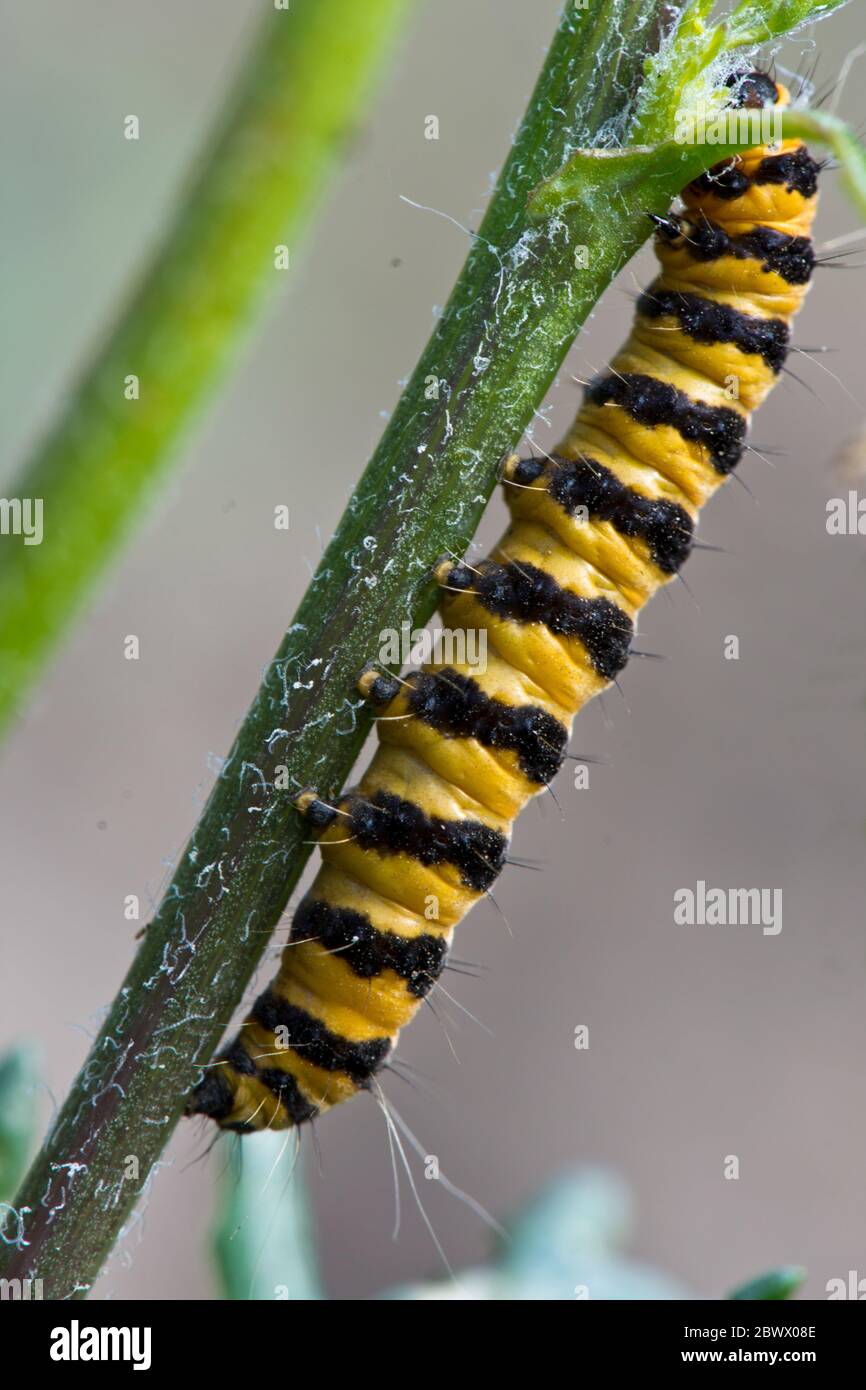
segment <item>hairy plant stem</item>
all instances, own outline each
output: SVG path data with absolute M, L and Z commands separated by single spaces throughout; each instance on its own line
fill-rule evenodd
M 238 77 L 187 193 L 141 281 L 50 432 L 8 491 L 11 497 L 43 500 L 44 540 L 39 546 L 6 539 L 0 547 L 0 732 L 8 726 L 23 696 L 136 517 L 195 412 L 212 390 L 263 293 L 290 283 L 285 271 L 275 264 L 278 244 L 295 256 L 303 227 L 365 109 L 373 82 L 410 0 L 305 0 L 269 15 Z M 129 376 L 138 377 L 138 399 L 126 399 Z
M 572 217 L 530 224 L 526 200 L 533 187 L 560 168 L 574 148 L 623 138 L 646 52 L 658 42 L 662 0 L 591 0 L 586 9 L 567 4 L 533 97 L 457 285 L 259 690 L 166 894 L 91 1052 L 5 1223 L 5 1275 L 41 1277 L 47 1298 L 81 1297 L 90 1288 L 182 1112 L 185 1097 L 235 1010 L 308 857 L 310 835 L 291 806 L 295 789 L 312 781 L 326 797 L 337 794 L 371 725 L 353 689 L 357 672 L 380 648 L 382 627 L 426 621 L 436 601 L 429 568 L 440 553 L 465 549 L 494 484 L 501 456 L 521 438 L 589 309 L 648 233 L 647 211 L 663 212 L 676 189 L 676 175 L 636 177 L 620 195 L 592 189 Z M 493 44 L 489 72 L 477 74 L 480 84 L 496 80 Z M 136 1157 L 139 1177 L 127 1178 L 130 1154 Z M 438 399 L 428 399 L 430 380 L 439 381 Z

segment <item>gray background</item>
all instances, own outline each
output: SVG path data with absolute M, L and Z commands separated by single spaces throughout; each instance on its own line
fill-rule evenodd
M 572 747 L 611 758 L 578 793 L 564 774 L 557 787 L 563 819 L 551 802 L 531 807 L 516 829 L 516 853 L 543 861 L 543 874 L 509 870 L 496 892 L 513 932 L 485 905 L 462 927 L 456 952 L 485 966 L 481 981 L 449 977 L 446 986 L 494 1032 L 492 1037 L 461 1015 L 450 1030 L 460 1064 L 428 1010 L 404 1037 L 400 1054 L 436 1081 L 432 1097 L 390 1080 L 391 1096 L 448 1173 L 500 1217 L 563 1165 L 591 1159 L 614 1167 L 635 1189 L 639 1218 L 634 1249 L 706 1296 L 782 1260 L 807 1263 L 812 1296 L 853 1267 L 865 1274 L 864 967 L 864 540 L 825 534 L 825 501 L 842 490 L 832 456 L 864 418 L 862 274 L 822 271 L 797 330 L 799 343 L 838 348 L 822 365 L 795 356 L 790 364 L 807 385 L 785 378 L 757 420 L 753 438 L 782 452 L 741 468 L 753 497 L 733 483 L 711 507 L 701 535 L 729 553 L 696 555 L 686 577 L 644 615 L 642 644 L 670 660 L 632 663 L 617 692 L 581 716 Z M 135 948 L 121 907 L 126 893 L 154 901 L 286 622 L 461 264 L 467 239 L 450 223 L 400 202 L 400 193 L 475 225 L 552 33 L 556 0 L 432 0 L 421 5 L 370 120 L 282 297 L 184 450 L 184 459 L 50 671 L 2 755 L 3 1043 L 27 1035 L 41 1043 L 50 1095 L 62 1096 Z M 0 99 L 8 156 L 3 302 L 13 350 L 2 383 L 5 478 L 55 409 L 164 216 L 259 5 L 232 0 L 4 3 L 8 74 Z M 398 1244 L 391 1243 L 392 1182 L 382 1115 L 363 1098 L 320 1124 L 323 1172 L 309 1177 L 330 1293 L 355 1297 L 439 1269 L 426 1232 L 410 1210 Z M 204 1246 L 217 1162 L 192 1163 L 202 1136 L 183 1125 L 153 1186 L 143 1222 L 124 1243 L 99 1286 L 104 1296 L 190 1298 L 213 1294 Z M 774 939 L 753 928 L 675 928 L 671 894 L 696 882 L 784 889 L 784 932 Z M 579 401 L 574 382 L 606 361 L 627 329 L 631 293 L 652 269 L 647 251 L 607 296 L 551 393 L 549 447 Z M 479 1258 L 489 1245 L 483 1226 L 432 1184 L 424 1184 L 431 1215 L 455 1265 Z M 831 79 L 861 29 L 855 5 L 819 28 L 821 79 Z M 819 242 L 857 226 L 832 174 L 824 180 Z M 841 111 L 862 125 L 862 68 L 844 90 Z M 143 121 L 138 145 L 121 139 L 121 117 L 133 110 Z M 273 506 L 291 505 L 292 532 L 273 531 Z M 122 638 L 138 633 L 143 659 L 124 661 Z M 740 635 L 741 660 L 721 659 L 727 633 Z M 740 1156 L 740 1181 L 722 1179 L 724 1155 Z M 423 139 L 426 114 L 440 116 L 439 143 Z M 590 1051 L 574 1051 L 573 1030 L 589 1024 Z M 503 522 L 497 499 L 481 539 Z

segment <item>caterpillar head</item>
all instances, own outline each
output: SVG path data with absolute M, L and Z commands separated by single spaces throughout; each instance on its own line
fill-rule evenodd
M 767 106 L 783 104 L 787 97 L 787 92 L 766 73 L 756 70 L 739 69 L 731 73 L 726 80 L 726 85 L 733 90 L 728 104 L 739 109 L 761 109 Z

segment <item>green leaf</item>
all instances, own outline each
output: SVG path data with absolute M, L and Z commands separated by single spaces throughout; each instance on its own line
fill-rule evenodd
M 783 118 L 783 126 L 786 136 L 790 134 L 826 144 L 830 149 L 841 167 L 843 185 L 862 216 L 866 219 L 866 151 L 850 127 L 839 118 L 826 112 L 804 110 L 785 111 Z
M 725 23 L 725 49 L 759 45 L 773 38 L 792 33 L 807 23 L 820 19 L 847 2 L 847 0 L 768 0 L 744 0 Z
M 561 170 L 534 188 L 529 200 L 529 217 L 536 222 L 562 213 L 570 206 L 593 207 L 599 198 L 607 200 L 633 198 L 636 190 L 645 187 L 647 211 L 652 211 L 652 184 L 678 176 L 682 187 L 708 168 L 754 145 L 754 139 L 745 136 L 714 144 L 667 140 L 652 146 L 633 146 L 618 150 L 577 150 Z M 801 138 L 828 145 L 841 167 L 843 186 L 866 222 L 866 150 L 849 126 L 838 117 L 820 111 L 774 109 L 781 139 Z
M 0 1057 L 0 1200 L 7 1200 L 14 1194 L 24 1173 L 34 1137 L 36 1117 L 36 1090 L 39 1080 L 39 1072 L 36 1050 L 27 1044 L 20 1044 Z
M 213 1236 L 213 1251 L 224 1298 L 235 1300 L 314 1300 L 321 1297 L 307 1195 L 301 1165 L 293 1142 L 286 1143 L 286 1134 L 268 1131 L 248 1137 L 241 1146 L 236 1143 L 220 1183 L 220 1208 Z
M 646 69 L 647 78 L 639 100 L 634 140 L 657 140 L 661 133 L 672 125 L 677 111 L 683 102 L 687 88 L 710 66 L 721 48 L 724 36 L 722 28 L 708 26 L 706 21 L 714 6 L 715 0 L 694 0 L 682 16 L 673 34 L 659 52 L 647 60 Z
M 729 1300 L 742 1301 L 776 1301 L 789 1299 L 799 1290 L 805 1280 L 807 1272 L 804 1268 L 797 1266 L 787 1266 L 770 1271 L 737 1288 L 728 1295 Z
M 679 146 L 649 148 L 628 148 L 621 150 L 580 150 L 575 152 L 561 170 L 537 186 L 530 195 L 528 207 L 530 221 L 537 222 L 561 213 L 571 205 L 580 204 L 582 208 L 593 208 L 601 198 L 609 204 L 611 198 L 623 195 L 625 191 L 667 165 L 670 159 L 683 159 L 683 151 Z

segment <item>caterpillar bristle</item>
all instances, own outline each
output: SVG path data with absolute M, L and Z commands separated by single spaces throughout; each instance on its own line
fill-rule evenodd
M 791 321 L 801 304 L 817 262 L 810 234 L 821 167 L 798 140 L 727 159 L 683 189 L 676 212 L 649 214 L 660 271 L 637 301 L 631 336 L 612 362 L 590 382 L 574 423 L 555 451 L 527 458 L 509 452 L 500 468 L 511 524 L 489 557 L 476 563 L 445 555 L 432 568 L 449 630 L 467 640 L 457 659 L 432 662 L 404 678 L 367 666 L 357 688 L 377 709 L 378 750 L 357 788 L 330 806 L 313 788 L 303 788 L 293 803 L 318 832 L 323 866 L 296 911 L 277 977 L 255 1002 L 238 1035 L 198 1085 L 187 1108 L 237 1132 L 302 1125 L 361 1091 L 373 1091 L 399 1150 L 400 1128 L 381 1097 L 375 1075 L 390 1061 L 400 1030 L 430 996 L 443 971 L 454 927 L 480 899 L 489 898 L 508 924 L 491 890 L 504 864 L 539 868 L 508 853 L 512 822 L 529 799 L 546 792 L 565 759 L 600 761 L 566 752 L 574 715 L 616 681 L 630 656 L 660 659 L 633 647 L 636 616 L 649 599 L 679 577 L 692 548 L 719 549 L 694 540 L 699 511 L 736 472 L 743 452 L 759 452 L 745 439 L 751 416 L 784 370 Z M 728 79 L 732 105 L 752 108 L 790 101 L 773 73 L 738 68 Z M 468 638 L 483 633 L 485 660 L 472 660 Z

